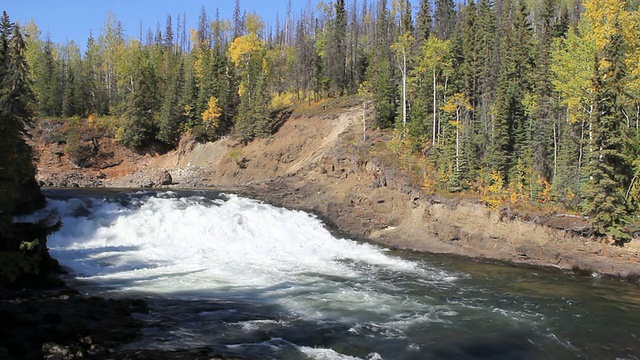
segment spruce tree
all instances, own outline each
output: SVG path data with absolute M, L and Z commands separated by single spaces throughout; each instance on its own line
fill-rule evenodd
M 529 153 L 531 121 L 527 116 L 523 100 L 531 87 L 530 78 L 531 70 L 534 66 L 532 55 L 532 31 L 528 22 L 526 8 L 522 2 L 513 11 L 513 17 L 504 20 L 503 27 L 506 35 L 502 45 L 500 71 L 496 93 L 492 139 L 487 160 L 491 169 L 500 172 L 505 185 L 509 183 L 510 172 L 520 160 L 526 168 L 530 164 Z M 508 6 L 517 6 L 509 2 Z
M 330 34 L 330 38 L 325 51 L 325 66 L 329 83 L 329 90 L 330 96 L 334 95 L 343 95 L 347 84 L 346 79 L 346 52 L 347 20 L 344 0 L 337 0 L 334 5 L 334 16 Z
M 147 52 L 141 49 L 136 49 L 134 56 L 135 60 L 133 78 L 135 86 L 127 95 L 127 105 L 124 113 L 125 123 L 121 130 L 119 138 L 124 145 L 131 147 L 141 147 L 149 144 L 151 140 L 155 139 L 158 130 L 156 120 L 157 113 L 159 109 L 158 82 L 153 65 Z
M 11 217 L 15 202 L 18 196 L 18 188 L 29 176 L 33 182 L 35 170 L 31 162 L 31 150 L 22 139 L 31 123 L 34 98 L 28 76 L 28 68 L 25 57 L 25 43 L 18 26 L 10 22 L 8 14 L 4 11 L 0 23 L 0 95 L 0 155 L 0 208 L 0 238 L 4 237 L 9 230 L 12 221 Z
M 383 128 L 389 128 L 393 126 L 396 116 L 396 112 L 398 99 L 393 70 L 394 68 L 392 57 L 390 38 L 390 22 L 388 10 L 386 6 L 386 0 L 380 0 L 378 6 L 378 16 L 376 20 L 376 30 L 374 42 L 375 46 L 371 53 L 372 62 L 368 69 L 367 78 L 368 85 L 373 95 L 376 113 L 376 126 Z
M 171 145 L 176 145 L 179 137 L 179 127 L 183 119 L 183 112 L 180 106 L 180 100 L 184 91 L 185 84 L 184 77 L 184 66 L 183 61 L 179 61 L 179 66 L 171 65 L 171 71 L 168 75 L 168 80 L 164 92 L 162 105 L 160 111 L 158 122 L 158 132 L 157 139 L 166 144 Z
M 452 0 L 435 0 L 435 7 L 433 23 L 433 34 L 441 40 L 447 40 L 454 34 L 456 15 L 454 1 Z
M 623 81 L 627 74 L 625 59 L 625 43 L 618 27 L 615 33 L 611 35 L 602 53 L 597 55 L 594 61 L 593 91 L 593 101 L 595 109 L 592 115 L 592 128 L 591 145 L 593 152 L 588 169 L 589 177 L 584 189 L 585 196 L 583 204 L 584 213 L 590 218 L 595 230 L 598 234 L 611 236 L 620 245 L 630 240 L 630 235 L 625 228 L 631 210 L 626 198 L 625 191 L 629 186 L 633 177 L 631 162 L 628 156 L 630 149 L 630 142 L 625 127 L 625 119 L 622 111 Z
M 420 0 L 419 7 L 416 20 L 416 39 L 418 46 L 421 46 L 424 41 L 428 39 L 431 34 L 432 28 L 431 5 L 429 0 Z
M 557 102 L 558 97 L 553 87 L 551 72 L 551 49 L 555 38 L 563 35 L 557 31 L 556 13 L 558 9 L 556 0 L 544 0 L 542 9 L 540 34 L 535 48 L 536 60 L 536 65 L 532 73 L 532 81 L 535 85 L 530 106 L 531 117 L 535 120 L 532 124 L 532 141 L 531 146 L 533 170 L 540 176 L 552 182 L 557 173 L 559 137 L 559 128 L 564 125 L 559 120 L 562 110 Z
M 38 113 L 42 115 L 53 116 L 58 116 L 62 115 L 62 96 L 60 82 L 60 67 L 54 55 L 54 45 L 50 39 L 46 39 L 40 52 L 38 60 L 34 69 L 34 85 L 37 95 Z

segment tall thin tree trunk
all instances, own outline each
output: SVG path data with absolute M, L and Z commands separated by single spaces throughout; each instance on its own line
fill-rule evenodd
M 553 163 L 553 167 L 552 184 L 555 180 L 557 175 L 557 165 L 558 147 L 558 143 L 557 124 L 554 118 L 553 129 L 553 138 L 554 146 Z
M 433 108 L 432 106 L 433 112 L 433 119 L 432 140 L 432 146 L 435 146 L 436 138 L 436 129 L 437 115 L 436 110 L 437 112 L 436 83 L 436 72 L 435 67 L 434 65 L 433 72 Z
M 363 141 L 366 141 L 366 102 L 363 102 L 363 116 L 362 120 L 363 126 Z
M 406 52 L 403 46 L 403 58 L 402 81 L 402 99 L 403 133 L 403 138 L 405 137 L 407 118 L 407 104 L 406 93 L 407 71 L 407 65 Z
M 456 109 L 456 143 L 455 154 L 456 178 L 458 177 L 460 172 L 459 159 L 459 145 L 460 113 L 460 108 L 459 105 Z

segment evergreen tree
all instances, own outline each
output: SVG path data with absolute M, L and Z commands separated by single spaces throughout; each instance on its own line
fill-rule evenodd
M 460 13 L 461 23 L 452 39 L 453 67 L 453 82 L 451 87 L 455 93 L 459 94 L 458 99 L 463 98 L 468 102 L 468 106 L 462 106 L 461 117 L 456 120 L 456 138 L 460 138 L 456 143 L 457 147 L 461 147 L 463 151 L 455 151 L 460 155 L 455 157 L 457 162 L 464 164 L 464 166 L 456 166 L 456 178 L 459 183 L 465 180 L 471 180 L 473 171 L 478 170 L 481 166 L 480 161 L 486 141 L 482 134 L 482 129 L 479 123 L 476 111 L 479 106 L 481 96 L 479 86 L 482 67 L 481 62 L 481 37 L 482 33 L 476 5 L 474 1 L 469 1 L 467 5 L 462 7 Z
M 476 38 L 478 42 L 476 48 L 477 52 L 478 76 L 476 87 L 477 93 L 473 100 L 475 126 L 478 131 L 476 146 L 477 153 L 476 158 L 483 161 L 487 154 L 490 141 L 492 121 L 492 108 L 496 91 L 496 87 L 498 75 L 498 42 L 496 18 L 493 1 L 489 0 L 481 0 L 478 4 L 477 33 Z
M 162 106 L 161 107 L 158 122 L 158 132 L 157 139 L 164 143 L 172 146 L 176 144 L 179 138 L 179 127 L 183 120 L 183 113 L 180 104 L 180 100 L 184 91 L 185 84 L 184 75 L 184 64 L 181 60 L 179 66 L 171 66 L 172 70 L 168 77 L 168 83 L 165 87 Z
M 419 46 L 426 40 L 428 39 L 431 34 L 432 28 L 431 5 L 429 0 L 420 0 L 419 7 L 416 20 L 416 40 Z
M 435 0 L 435 7 L 433 23 L 433 34 L 441 40 L 448 40 L 454 33 L 456 18 L 455 6 L 453 0 Z
M 325 67 L 329 82 L 329 94 L 343 95 L 347 84 L 346 73 L 346 52 L 347 20 L 344 0 L 337 0 L 334 5 L 334 16 L 330 36 L 330 40 L 327 44 L 325 59 Z
M 62 116 L 68 117 L 75 116 L 87 116 L 86 105 L 88 98 L 87 82 L 84 74 L 82 61 L 79 49 L 72 40 L 62 49 L 63 53 L 63 81 L 62 85 L 64 89 L 62 95 Z
M 54 45 L 50 39 L 46 39 L 40 52 L 34 68 L 34 85 L 37 96 L 38 112 L 43 115 L 54 116 L 60 116 L 62 112 L 62 98 L 60 76 L 58 60 L 54 57 Z
M 159 109 L 158 100 L 158 80 L 155 73 L 154 65 L 150 60 L 149 53 L 141 49 L 135 49 L 133 54 L 134 64 L 133 72 L 131 75 L 133 79 L 133 87 L 127 95 L 127 105 L 124 114 L 125 122 L 119 131 L 118 138 L 125 145 L 131 147 L 142 147 L 149 144 L 156 136 L 158 129 L 156 118 Z
M 243 17 L 241 13 L 240 2 L 239 0 L 235 0 L 234 3 L 233 26 L 233 37 L 234 39 L 244 35 L 244 21 Z
M 593 87 L 594 89 L 593 100 L 595 107 L 593 114 L 591 144 L 593 151 L 588 170 L 589 178 L 584 189 L 585 195 L 583 206 L 585 214 L 589 216 L 597 233 L 612 236 L 619 245 L 631 239 L 625 228 L 631 210 L 626 199 L 626 189 L 630 186 L 633 176 L 632 167 L 628 155 L 630 143 L 625 127 L 624 115 L 622 111 L 623 83 L 627 70 L 624 59 L 625 47 L 623 36 L 617 31 L 609 39 L 602 54 L 596 57 L 594 67 Z
M 368 86 L 373 94 L 376 112 L 376 126 L 383 128 L 388 128 L 393 126 L 396 116 L 396 112 L 398 99 L 393 70 L 394 66 L 393 64 L 390 40 L 390 22 L 388 10 L 386 6 L 386 0 L 380 0 L 378 6 L 378 15 L 376 20 L 375 49 L 371 55 L 372 63 L 368 69 L 367 78 Z
M 11 217 L 20 184 L 30 177 L 33 182 L 35 171 L 31 161 L 31 150 L 24 142 L 23 138 L 32 118 L 32 105 L 34 98 L 28 77 L 29 71 L 25 56 L 25 43 L 19 27 L 11 22 L 7 13 L 3 12 L 0 22 L 0 82 L 0 155 L 0 209 L 0 238 L 4 237 L 9 230 L 12 221 Z
M 541 26 L 539 38 L 535 51 L 537 61 L 532 76 L 535 88 L 530 99 L 530 114 L 535 120 L 532 124 L 532 142 L 531 146 L 533 170 L 540 176 L 552 182 L 557 173 L 557 163 L 559 140 L 559 128 L 562 124 L 558 120 L 561 116 L 562 110 L 556 100 L 557 96 L 553 88 L 551 72 L 551 50 L 554 39 L 565 34 L 558 32 L 556 17 L 558 9 L 556 0 L 544 0 L 541 16 Z
M 527 19 L 527 14 L 525 6 L 522 2 L 514 12 L 513 19 L 505 19 L 504 28 L 506 33 L 506 37 L 502 45 L 500 73 L 499 77 L 495 104 L 492 140 L 489 150 L 488 161 L 491 169 L 499 172 L 502 176 L 505 185 L 509 183 L 510 172 L 521 159 L 528 166 L 530 160 L 528 154 L 530 139 L 530 120 L 527 116 L 525 107 L 522 101 L 530 89 L 530 72 L 533 66 L 531 29 Z

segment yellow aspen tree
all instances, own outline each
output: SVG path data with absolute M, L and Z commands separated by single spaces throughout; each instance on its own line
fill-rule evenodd
M 251 87 L 249 85 L 252 81 L 252 76 L 255 76 L 251 70 L 252 61 L 260 61 L 260 67 L 262 67 L 261 53 L 264 48 L 264 42 L 254 33 L 250 33 L 248 34 L 234 39 L 228 50 L 230 59 L 235 65 L 242 80 L 240 90 L 241 97 L 245 91 Z
M 208 133 L 214 133 L 218 131 L 219 125 L 219 120 L 221 113 L 222 115 L 222 110 L 218 106 L 218 100 L 215 96 L 211 96 L 208 102 L 208 106 L 206 110 L 202 113 L 202 117 L 203 123 L 205 127 L 205 131 Z

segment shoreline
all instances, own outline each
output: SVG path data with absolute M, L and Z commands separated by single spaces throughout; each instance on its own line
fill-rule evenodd
M 335 197 L 324 203 L 318 200 L 323 191 L 316 188 L 290 186 L 281 179 L 258 184 L 231 186 L 218 186 L 207 184 L 197 187 L 182 188 L 177 185 L 152 188 L 108 187 L 87 188 L 88 191 L 134 191 L 138 190 L 165 191 L 209 191 L 233 193 L 277 206 L 311 213 L 319 217 L 334 234 L 379 245 L 390 249 L 459 257 L 478 261 L 499 263 L 508 266 L 524 266 L 585 276 L 613 278 L 640 283 L 639 254 L 626 249 L 598 242 L 571 234 L 566 230 L 553 229 L 542 225 L 517 219 L 501 219 L 498 211 L 488 209 L 476 203 L 463 202 L 447 203 L 443 200 L 425 199 L 417 201 L 408 217 L 404 219 L 405 213 L 395 215 L 388 213 L 385 221 L 394 225 L 377 224 L 377 228 L 369 225 L 379 222 L 381 214 L 375 212 L 374 205 L 355 206 L 350 199 Z M 476 227 L 474 233 L 459 224 L 457 217 L 470 211 L 484 221 L 485 225 Z M 399 202 L 387 196 L 381 204 Z M 537 241 L 526 241 L 532 234 L 537 234 Z M 466 214 L 472 226 L 479 225 Z M 69 192 L 82 191 L 82 188 L 72 188 Z M 350 197 L 363 195 L 350 193 Z
M 528 223 L 518 219 L 505 220 L 499 218 L 498 211 L 488 209 L 473 203 L 442 204 L 439 199 L 436 203 L 431 199 L 420 201 L 414 211 L 420 213 L 438 215 L 438 220 L 428 219 L 420 226 L 406 226 L 398 219 L 386 219 L 397 223 L 394 227 L 381 226 L 377 231 L 360 225 L 375 223 L 379 216 L 372 208 L 359 214 L 358 218 L 349 218 L 355 211 L 325 211 L 341 207 L 349 209 L 349 205 L 337 203 L 335 198 L 324 205 L 317 203 L 317 195 L 322 192 L 315 189 L 290 187 L 282 181 L 275 180 L 259 184 L 230 186 L 205 185 L 197 187 L 182 188 L 175 185 L 151 188 L 107 187 L 87 188 L 92 192 L 104 190 L 109 191 L 211 191 L 237 194 L 280 207 L 308 212 L 320 218 L 328 229 L 337 236 L 341 236 L 382 246 L 390 249 L 459 257 L 480 261 L 503 264 L 507 266 L 529 267 L 585 276 L 611 278 L 640 283 L 640 269 L 637 261 L 639 255 L 621 248 L 572 235 L 568 231 L 548 228 L 543 225 Z M 455 223 L 455 211 L 468 211 L 469 207 L 485 216 L 489 225 L 483 228 L 477 228 L 475 233 L 469 233 Z M 541 241 L 522 242 L 504 237 L 505 229 L 515 237 L 523 237 L 523 231 L 531 230 L 530 234 L 543 234 Z M 495 234 L 488 231 L 492 226 L 499 229 Z M 74 187 L 70 192 L 83 191 Z M 61 191 L 67 188 L 50 188 Z M 434 234 L 434 227 L 440 230 Z M 434 206 L 439 209 L 429 209 Z M 576 249 L 571 249 L 576 244 Z
M 511 266 L 527 266 L 587 276 L 597 277 L 602 276 L 640 283 L 640 258 L 639 253 L 573 235 L 564 230 L 558 230 L 516 219 L 506 221 L 500 218 L 498 211 L 488 209 L 474 203 L 448 204 L 434 203 L 430 200 L 424 201 L 413 210 L 418 213 L 431 214 L 422 226 L 408 225 L 413 219 L 389 219 L 396 226 L 387 226 L 375 231 L 368 232 L 346 217 L 355 211 L 343 212 L 327 211 L 321 206 L 312 206 L 314 196 L 295 189 L 279 189 L 269 186 L 272 190 L 261 193 L 254 188 L 243 189 L 239 192 L 274 205 L 309 212 L 319 216 L 328 226 L 349 237 L 362 240 L 394 249 L 466 258 L 480 261 L 495 262 Z M 468 211 L 469 209 L 482 213 L 481 217 L 488 220 L 488 227 L 494 226 L 502 228 L 495 232 L 480 228 L 475 232 L 470 232 L 452 219 L 456 211 Z M 540 235 L 538 241 L 524 242 L 520 239 L 533 233 L 526 230 L 533 230 Z M 376 219 L 376 215 L 372 210 L 370 219 Z M 511 238 L 505 234 L 512 234 Z
M 588 233 L 589 223 L 580 217 L 563 214 L 541 214 L 510 208 L 490 210 L 477 198 L 446 197 L 426 194 L 409 171 L 398 164 L 397 158 L 381 145 L 389 134 L 366 131 L 363 138 L 360 107 L 353 107 L 333 114 L 313 115 L 294 114 L 282 125 L 275 136 L 245 144 L 229 138 L 202 144 L 188 138 L 182 139 L 177 150 L 161 155 L 120 155 L 122 149 L 106 137 L 101 142 L 114 151 L 113 166 L 96 169 L 79 169 L 68 166 L 65 156 L 59 156 L 41 140 L 39 148 L 38 180 L 45 185 L 75 188 L 164 189 L 199 189 L 236 192 L 278 206 L 306 211 L 318 215 L 351 238 L 364 239 L 392 248 L 440 254 L 451 254 L 474 258 L 563 269 L 583 274 L 605 275 L 634 281 L 640 277 L 640 239 L 636 239 L 622 247 L 614 246 L 601 240 L 579 235 Z
M 31 358 L 160 359 L 186 358 L 193 359 L 208 359 L 212 356 L 227 359 L 242 358 L 231 352 L 222 352 L 219 348 L 207 346 L 190 349 L 160 350 L 129 349 L 125 346 L 139 338 L 145 326 L 138 314 L 145 314 L 150 310 L 145 299 L 128 297 L 114 299 L 82 294 L 75 290 L 73 281 L 68 281 L 63 274 L 55 274 L 37 283 L 24 283 L 4 290 L 0 299 L 0 313 L 9 314 L 0 325 L 3 341 L 0 345 L 0 357 L 11 359 Z M 491 256 L 497 254 L 509 254 L 502 248 L 484 253 L 478 242 L 470 241 L 461 228 L 456 240 L 407 232 L 406 238 L 397 237 L 408 229 L 399 221 L 395 227 L 361 233 L 363 226 L 345 227 L 351 223 L 348 219 L 359 208 L 354 206 L 346 215 L 322 209 L 350 208 L 344 204 L 336 203 L 321 205 L 315 203 L 322 192 L 308 186 L 304 188 L 293 187 L 280 180 L 248 186 L 204 186 L 187 189 L 233 193 L 266 202 L 273 205 L 310 212 L 318 216 L 335 236 L 345 236 L 360 241 L 381 245 L 390 249 L 435 254 L 439 257 L 456 257 L 481 262 L 561 273 L 564 277 L 572 275 L 611 278 L 638 283 L 637 273 L 621 274 L 619 265 L 627 262 L 611 260 L 614 253 L 609 253 L 612 272 L 602 271 L 592 272 L 584 268 L 568 266 L 574 261 L 583 265 L 584 259 L 564 259 L 558 264 L 552 264 L 529 258 Z M 415 211 L 437 216 L 437 211 L 423 208 L 443 205 L 440 200 L 424 199 L 416 204 Z M 151 189 L 127 188 L 92 188 L 85 191 L 126 191 L 145 190 L 160 191 L 183 190 L 175 186 Z M 364 223 L 377 217 L 372 207 L 368 206 L 372 218 L 359 217 Z M 458 210 L 465 209 L 473 204 L 458 204 Z M 448 204 L 449 211 L 457 211 L 453 204 Z M 456 247 L 447 247 L 452 240 Z M 351 202 L 350 197 L 341 200 Z M 510 220 L 515 225 L 519 220 Z M 75 188 L 71 192 L 84 190 Z

